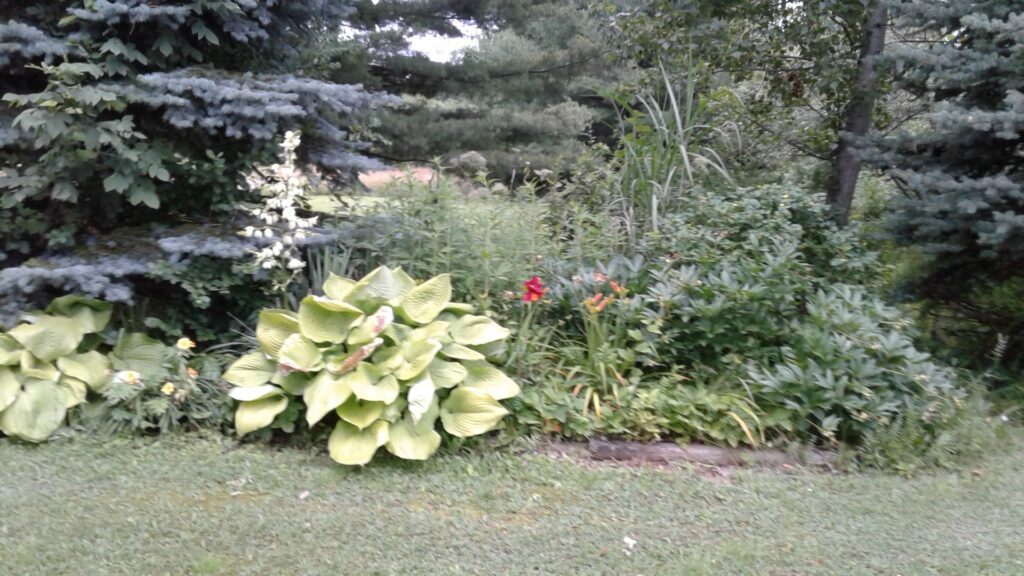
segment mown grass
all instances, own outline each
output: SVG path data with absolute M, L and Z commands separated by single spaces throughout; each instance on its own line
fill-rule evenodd
M 151 441 L 66 440 L 35 447 L 0 439 L 0 574 L 143 574 L 363 574 L 551 574 L 677 575 L 704 574 L 809 575 L 1024 574 L 1024 448 L 1021 444 L 966 471 L 938 472 L 910 479 L 874 473 L 834 475 L 813 471 L 736 470 L 723 477 L 683 468 L 645 469 L 587 465 L 539 456 L 445 456 L 421 465 L 381 458 L 364 470 L 344 469 L 321 454 L 190 438 Z M 623 539 L 627 537 L 637 542 L 631 551 Z

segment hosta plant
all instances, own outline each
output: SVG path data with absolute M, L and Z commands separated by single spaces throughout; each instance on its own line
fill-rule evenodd
M 310 427 L 329 419 L 334 427 L 327 444 L 331 458 L 344 465 L 367 465 L 380 447 L 403 459 L 426 460 L 441 444 L 437 421 L 447 433 L 457 437 L 475 436 L 496 428 L 507 412 L 499 402 L 519 394 L 519 386 L 489 361 L 502 357 L 509 331 L 487 317 L 473 314 L 470 305 L 451 302 L 450 276 L 444 274 L 419 284 L 399 268 L 378 267 L 358 282 L 332 274 L 323 285 L 324 296 L 307 296 L 296 311 L 269 309 L 261 312 L 256 333 L 259 349 L 240 357 L 224 374 L 224 379 L 235 386 L 229 394 L 240 402 L 234 419 L 239 436 L 273 425 L 287 430 L 301 409 Z
M 111 316 L 111 304 L 75 296 L 67 296 L 53 301 L 44 313 L 27 317 L 25 322 L 0 335 L 0 431 L 10 436 L 32 442 L 43 442 L 62 425 L 69 409 L 84 402 L 89 392 L 101 392 L 110 382 L 109 357 L 93 349 L 100 339 L 95 335 L 105 328 Z

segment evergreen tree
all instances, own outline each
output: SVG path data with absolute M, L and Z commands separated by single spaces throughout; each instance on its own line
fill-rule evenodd
M 180 216 L 207 218 L 233 210 L 242 175 L 259 155 L 272 152 L 275 139 L 287 129 L 300 128 L 305 133 L 303 157 L 325 169 L 341 171 L 372 166 L 353 134 L 361 124 L 359 112 L 392 100 L 358 87 L 289 75 L 302 56 L 294 47 L 319 34 L 337 35 L 353 10 L 350 2 L 326 0 L 281 1 L 271 0 L 65 0 L 45 3 L 1 2 L 0 15 L 0 90 L 4 95 L 0 113 L 0 145 L 5 167 L 0 175 L 3 200 L 0 206 L 0 251 L 19 258 L 70 243 L 83 230 L 105 230 L 121 224 L 158 220 L 166 222 Z
M 922 127 L 882 140 L 866 157 L 893 177 L 905 195 L 892 223 L 892 232 L 899 241 L 918 246 L 927 257 L 926 270 L 915 286 L 919 293 L 1011 337 L 1011 352 L 1024 353 L 1024 124 L 1024 0 L 953 0 L 945 2 L 902 1 L 892 7 L 904 26 L 917 29 L 918 37 L 935 39 L 896 45 L 885 60 L 901 88 L 935 102 Z

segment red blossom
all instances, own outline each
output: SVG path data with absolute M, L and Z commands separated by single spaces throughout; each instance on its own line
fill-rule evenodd
M 545 294 L 547 290 L 540 278 L 538 276 L 534 276 L 523 283 L 525 291 L 523 295 L 523 302 L 535 302 L 540 300 Z

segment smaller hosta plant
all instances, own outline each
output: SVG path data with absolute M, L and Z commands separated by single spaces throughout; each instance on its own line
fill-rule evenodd
M 256 332 L 259 349 L 239 358 L 224 374 L 224 380 L 236 386 L 229 394 L 240 402 L 235 416 L 236 429 L 240 436 L 272 425 L 289 431 L 301 407 L 310 427 L 328 419 L 335 423 L 327 443 L 332 459 L 347 465 L 366 465 L 381 446 L 401 459 L 427 460 L 441 444 L 437 420 L 448 434 L 459 437 L 479 435 L 496 428 L 507 412 L 499 402 L 519 395 L 519 386 L 489 361 L 504 354 L 508 330 L 487 317 L 473 314 L 470 305 L 451 302 L 450 276 L 444 274 L 419 284 L 399 268 L 380 267 L 358 281 L 331 275 L 322 288 L 325 295 L 305 297 L 297 312 L 272 309 L 261 311 Z
M 68 410 L 84 402 L 89 392 L 102 392 L 110 383 L 110 363 L 106 355 L 93 350 L 100 340 L 96 334 L 105 328 L 111 316 L 111 304 L 76 296 L 67 296 L 53 301 L 43 314 L 28 316 L 25 322 L 0 335 L 0 432 L 30 442 L 43 442 L 64 423 Z

